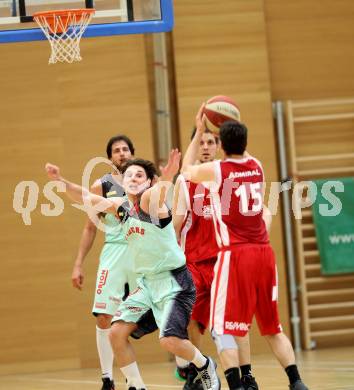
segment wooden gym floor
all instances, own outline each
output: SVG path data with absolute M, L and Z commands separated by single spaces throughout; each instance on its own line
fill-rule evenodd
M 311 390 L 354 390 L 354 347 L 303 352 L 298 355 L 298 363 L 304 380 Z M 82 369 L 80 370 L 70 370 L 30 374 L 16 374 L 4 376 L 0 376 L 0 389 L 23 390 L 100 390 L 99 369 Z M 261 390 L 284 390 L 288 389 L 286 376 L 272 355 L 255 355 L 253 359 L 253 369 Z M 145 382 L 149 390 L 167 390 L 182 389 L 183 384 L 175 379 L 173 375 L 174 369 L 173 363 L 165 363 L 161 364 L 142 364 L 141 369 Z M 120 373 L 115 369 L 116 385 L 116 390 L 125 389 Z M 227 389 L 224 378 L 222 378 L 222 389 Z

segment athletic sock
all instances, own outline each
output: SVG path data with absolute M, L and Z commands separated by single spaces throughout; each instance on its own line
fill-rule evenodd
M 113 378 L 113 362 L 114 356 L 112 348 L 110 342 L 109 338 L 110 328 L 106 329 L 102 329 L 96 326 L 96 337 L 97 347 L 102 373 L 102 377 L 105 378 L 107 377 L 111 379 Z
M 207 365 L 208 360 L 196 347 L 195 349 L 195 353 L 194 357 L 191 361 L 196 367 L 200 369 L 201 368 Z
M 240 377 L 239 367 L 234 367 L 226 370 L 224 373 L 226 379 L 230 390 L 233 390 L 240 389 L 242 385 Z
M 126 366 L 120 368 L 121 371 L 125 377 L 127 381 L 127 385 L 129 386 L 133 386 L 137 388 L 144 388 L 146 387 L 141 376 L 136 362 L 134 362 Z
M 241 374 L 242 378 L 243 376 L 252 375 L 251 366 L 251 364 L 248 364 L 240 366 Z
M 180 356 L 175 356 L 176 364 L 178 367 L 183 368 L 187 367 L 189 365 L 189 361 L 188 361 L 184 359 L 179 357 Z
M 290 384 L 292 384 L 299 380 L 301 380 L 298 370 L 297 365 L 293 364 L 295 365 L 290 365 L 284 369 L 289 379 Z

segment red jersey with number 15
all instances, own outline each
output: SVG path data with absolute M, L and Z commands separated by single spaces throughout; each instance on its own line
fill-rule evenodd
M 227 159 L 223 161 L 215 161 L 216 189 L 210 193 L 214 210 L 214 218 L 217 242 L 220 247 L 227 247 L 246 243 L 265 244 L 269 242 L 269 239 L 265 224 L 262 217 L 263 209 L 263 188 L 264 176 L 262 167 L 260 162 L 251 156 L 240 159 Z
M 209 190 L 202 184 L 198 184 L 187 181 L 180 175 L 184 195 L 187 205 L 187 213 L 181 231 L 181 249 L 185 252 L 187 263 L 193 263 L 217 257 L 219 249 L 215 236 L 215 231 L 214 227 L 211 202 Z

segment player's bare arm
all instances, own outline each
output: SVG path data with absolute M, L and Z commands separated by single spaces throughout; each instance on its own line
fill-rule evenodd
M 204 108 L 205 104 L 203 103 L 200 108 L 196 116 L 196 133 L 188 147 L 184 157 L 182 165 L 181 172 L 185 177 L 186 179 L 196 183 L 209 182 L 214 182 L 215 180 L 214 163 L 212 162 L 199 165 L 193 165 L 197 158 L 200 143 L 202 135 L 206 129 L 205 122 L 205 117 L 203 113 Z
M 210 163 L 206 163 L 199 165 L 194 165 L 196 166 L 191 165 L 187 166 L 183 172 L 182 170 L 182 173 L 186 179 L 191 181 L 192 182 L 196 183 L 211 182 L 216 182 L 215 167 L 215 163 L 213 162 L 208 162 Z
M 195 119 L 196 131 L 194 136 L 188 147 L 183 159 L 181 171 L 184 172 L 189 165 L 194 165 L 197 159 L 200 144 L 202 136 L 206 129 L 205 121 L 205 117 L 203 111 L 205 106 L 204 102 L 199 109 Z
M 117 208 L 121 206 L 124 201 L 119 198 L 115 198 L 107 199 L 99 195 L 93 194 L 88 190 L 77 184 L 71 182 L 67 180 L 61 176 L 59 167 L 49 163 L 47 163 L 45 167 L 49 178 L 53 180 L 58 180 L 63 182 L 66 186 L 66 190 L 65 194 L 72 200 L 81 204 L 88 204 L 97 212 L 104 212 L 109 213 L 116 214 Z
M 183 176 L 179 176 L 175 184 L 173 196 L 172 213 L 174 227 L 178 241 L 180 239 L 180 235 L 182 226 L 185 219 L 188 208 L 187 203 L 186 196 L 184 190 L 183 191 L 184 180 Z
M 87 218 L 81 237 L 80 241 L 77 255 L 75 260 L 71 277 L 73 287 L 82 290 L 84 281 L 83 263 L 87 255 L 91 249 L 95 239 L 97 231 L 97 228 L 90 218 Z M 90 192 L 102 196 L 102 185 L 100 180 L 96 180 L 90 189 Z
M 181 158 L 181 154 L 177 149 L 173 149 L 170 153 L 169 158 L 167 163 L 165 167 L 160 166 L 161 175 L 157 181 L 152 187 L 145 191 L 141 197 L 140 206 L 143 211 L 149 214 L 154 217 L 160 218 L 164 218 L 168 216 L 168 209 L 166 205 L 165 206 L 167 194 L 169 190 L 173 184 L 173 180 L 175 176 L 178 172 Z

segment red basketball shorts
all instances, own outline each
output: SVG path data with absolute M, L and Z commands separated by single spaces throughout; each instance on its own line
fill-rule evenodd
M 273 335 L 283 331 L 279 322 L 278 307 L 278 279 L 274 253 L 270 245 L 244 244 L 219 253 L 217 262 L 215 266 L 215 273 L 211 291 L 210 327 L 218 334 L 231 334 L 237 336 L 242 336 L 246 335 L 251 325 L 253 316 L 256 315 L 258 326 L 262 335 Z
M 200 328 L 200 333 L 203 334 L 205 329 L 209 326 L 210 310 L 210 300 L 211 288 L 213 280 L 214 274 L 214 268 L 217 258 L 213 258 L 192 263 L 187 263 L 187 266 L 192 275 L 193 280 L 196 288 L 196 301 L 193 307 L 191 318 L 199 323 Z

